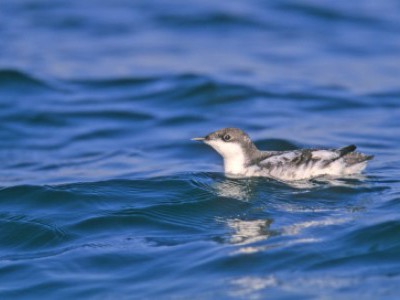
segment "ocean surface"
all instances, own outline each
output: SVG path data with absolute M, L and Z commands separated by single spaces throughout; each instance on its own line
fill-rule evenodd
M 270 0 L 228 1 L 196 0 L 192 1 L 62 0 L 0 0 L 0 299 L 386 299 L 400 299 L 400 2 L 395 0 L 363 1 Z M 247 131 L 261 149 L 280 150 L 357 145 L 360 152 L 376 155 L 361 177 L 311 182 L 305 185 L 287 184 L 267 179 L 228 179 L 223 175 L 221 158 L 205 145 L 189 140 L 223 127 L 238 127 Z

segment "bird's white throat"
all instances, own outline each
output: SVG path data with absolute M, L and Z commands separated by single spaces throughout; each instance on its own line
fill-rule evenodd
M 245 174 L 245 155 L 243 149 L 239 143 L 229 142 L 225 142 L 217 140 L 212 140 L 210 141 L 206 141 L 206 143 L 216 150 L 224 159 L 224 169 L 225 173 L 236 175 Z

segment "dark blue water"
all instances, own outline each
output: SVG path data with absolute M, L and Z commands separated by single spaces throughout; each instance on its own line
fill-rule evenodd
M 1 0 L 0 8 L 0 299 L 366 299 L 399 299 L 400 269 L 400 80 L 400 5 L 398 1 L 263 1 L 67 1 Z M 308 186 L 293 186 L 265 179 L 232 180 L 224 177 L 220 159 L 212 150 L 188 139 L 228 126 L 238 127 L 247 130 L 261 149 L 285 150 L 306 147 L 338 147 L 355 143 L 362 152 L 376 155 L 362 178 L 342 179 L 332 182 L 314 182 Z

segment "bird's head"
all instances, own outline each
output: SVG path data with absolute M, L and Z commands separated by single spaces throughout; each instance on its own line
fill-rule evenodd
M 225 161 L 232 160 L 243 160 L 243 162 L 247 161 L 250 157 L 253 152 L 258 150 L 255 146 L 248 135 L 243 131 L 237 128 L 224 128 L 208 134 L 204 137 L 194 138 L 191 140 L 201 141 L 215 149 L 224 159 Z

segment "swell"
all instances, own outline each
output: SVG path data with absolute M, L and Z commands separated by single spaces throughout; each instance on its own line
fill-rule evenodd
M 150 105 L 159 105 L 164 106 L 165 101 L 159 101 L 168 97 L 168 103 L 170 108 L 180 105 L 181 101 L 190 102 L 192 106 L 211 107 L 244 103 L 252 101 L 256 103 L 261 102 L 272 103 L 283 100 L 292 102 L 300 110 L 331 111 L 337 109 L 353 109 L 368 108 L 375 103 L 360 97 L 355 97 L 332 91 L 328 88 L 313 88 L 311 94 L 309 88 L 290 91 L 272 87 L 239 84 L 199 74 L 187 74 L 145 77 L 131 77 L 96 79 L 64 80 L 45 80 L 21 71 L 10 69 L 8 70 L 0 70 L 0 85 L 4 92 L 22 94 L 26 89 L 30 89 L 35 99 L 35 92 L 39 94 L 43 91 L 57 91 L 61 92 L 56 102 L 51 105 L 57 114 L 57 107 L 70 110 L 70 107 L 64 107 L 65 97 L 65 91 L 69 95 L 68 100 L 80 105 L 80 111 L 75 113 L 87 114 L 96 112 L 85 112 L 83 105 L 91 105 L 95 103 L 109 104 L 110 95 L 114 95 L 114 104 L 131 103 L 130 99 L 135 99 L 145 106 Z M 117 110 L 114 114 L 115 120 L 125 113 L 128 113 L 125 106 L 123 111 Z M 114 110 L 106 105 L 104 113 L 112 117 Z M 147 118 L 149 114 L 143 112 L 142 115 Z M 103 96 L 106 91 L 109 96 Z M 90 97 L 85 96 L 89 91 Z
M 193 235 L 201 240 L 204 236 L 208 236 L 219 225 L 214 223 L 216 214 L 225 215 L 238 212 L 239 207 L 243 207 L 243 203 L 229 199 L 222 199 L 215 201 L 216 196 L 208 183 L 204 183 L 202 189 L 195 189 L 192 180 L 181 177 L 164 177 L 150 180 L 116 180 L 88 183 L 76 183 L 64 185 L 46 186 L 23 186 L 5 187 L 0 190 L 3 212 L 0 216 L 2 228 L 6 232 L 1 241 L 3 245 L 2 254 L 10 259 L 15 252 L 15 256 L 25 252 L 41 252 L 51 248 L 63 250 L 66 246 L 71 247 L 99 242 L 106 242 L 111 239 L 110 233 L 116 236 L 129 236 L 133 234 L 137 237 L 150 239 L 167 235 L 179 240 L 182 236 L 182 242 L 187 241 L 188 236 Z M 69 211 L 74 211 L 74 215 L 65 214 Z
M 0 221 L 3 234 L 1 235 L 0 242 L 2 246 L 1 254 L 9 251 L 12 253 L 17 253 L 20 251 L 34 251 L 53 247 L 68 240 L 68 234 L 53 222 L 40 217 L 13 212 L 4 212 L 0 214 Z
M 375 267 L 391 272 L 399 270 L 397 264 L 392 263 L 399 260 L 400 241 L 394 238 L 400 227 L 398 220 L 386 220 L 363 226 L 352 228 L 337 238 L 334 243 L 331 240 L 327 245 L 326 254 L 326 258 L 310 266 L 310 270 L 339 270 L 343 268 L 350 267 L 362 274 L 366 268 L 371 268 L 365 262 L 373 263 Z M 346 249 L 344 252 L 338 249 Z
M 3 245 L 0 254 L 0 262 L 23 268 L 30 267 L 37 271 L 41 264 L 60 264 L 57 270 L 63 274 L 74 274 L 75 278 L 82 279 L 104 272 L 125 282 L 116 282 L 116 287 L 141 278 L 153 284 L 165 275 L 173 272 L 180 278 L 194 279 L 187 274 L 212 274 L 226 278 L 245 276 L 249 271 L 256 276 L 267 273 L 282 278 L 282 284 L 288 285 L 286 273 L 301 272 L 310 276 L 321 270 L 343 271 L 355 266 L 360 270 L 371 261 L 393 272 L 399 266 L 389 266 L 390 262 L 398 259 L 398 243 L 395 238 L 399 225 L 397 221 L 377 221 L 373 224 L 359 224 L 358 220 L 371 205 L 364 200 L 372 195 L 377 196 L 388 190 L 367 182 L 349 182 L 347 187 L 320 185 L 316 188 L 297 189 L 275 181 L 259 179 L 240 180 L 228 179 L 219 173 L 185 173 L 172 176 L 163 176 L 144 179 L 126 179 L 39 186 L 26 185 L 22 186 L 4 187 L 0 190 L 0 197 L 3 212 L 0 216 L 1 227 L 6 233 L 0 240 Z M 60 280 L 65 283 L 65 278 L 54 275 L 50 282 Z M 149 295 L 148 291 L 138 288 L 144 295 Z M 160 273 L 153 273 L 156 268 L 161 269 Z
M 204 30 L 204 24 L 207 24 L 207 28 L 212 27 L 215 29 L 222 28 L 227 29 L 234 28 L 238 29 L 243 28 L 251 28 L 255 29 L 260 28 L 265 28 L 265 20 L 257 20 L 253 14 L 253 16 L 249 16 L 245 14 L 236 13 L 220 12 L 212 12 L 204 13 L 198 12 L 194 15 L 180 14 L 177 13 L 173 14 L 165 14 L 158 16 L 156 20 L 162 25 L 167 26 L 178 27 L 184 30 L 200 29 Z
M 375 26 L 380 26 L 384 24 L 377 18 L 372 17 L 367 15 L 363 15 L 361 11 L 357 14 L 353 12 L 350 13 L 347 11 L 340 9 L 340 6 L 336 7 L 323 6 L 317 5 L 312 5 L 304 3 L 283 3 L 276 6 L 281 10 L 286 12 L 290 12 L 301 15 L 305 15 L 306 17 L 318 19 L 325 22 L 327 21 L 334 22 L 349 22 L 358 24 L 362 25 Z
M 22 94 L 28 92 L 33 92 L 38 93 L 48 91 L 61 91 L 63 90 L 60 85 L 55 82 L 50 82 L 50 80 L 46 80 L 33 75 L 26 72 L 14 69 L 0 69 L 0 88 L 2 93 L 6 92 L 16 94 Z

